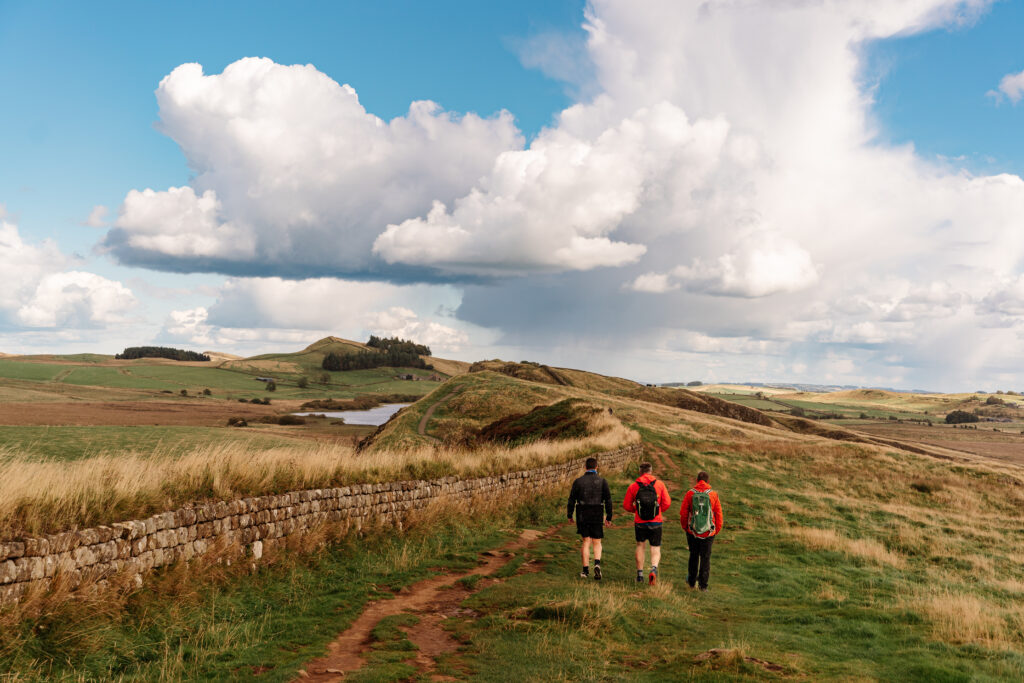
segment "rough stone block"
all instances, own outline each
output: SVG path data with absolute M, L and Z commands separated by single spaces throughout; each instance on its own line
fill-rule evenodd
M 26 538 L 23 546 L 24 550 L 21 556 L 44 556 L 50 553 L 50 548 L 49 539 L 44 538 Z
M 80 546 L 73 551 L 72 554 L 76 567 L 80 568 L 92 565 L 98 560 L 91 546 Z

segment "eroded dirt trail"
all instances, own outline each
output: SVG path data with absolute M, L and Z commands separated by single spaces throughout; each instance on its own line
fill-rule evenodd
M 443 627 L 444 620 L 467 614 L 460 604 L 471 594 L 495 582 L 478 581 L 472 590 L 457 581 L 461 578 L 472 575 L 491 577 L 526 547 L 540 539 L 554 535 L 563 525 L 558 525 L 544 531 L 526 530 L 517 538 L 497 549 L 484 552 L 477 567 L 461 572 L 449 573 L 417 583 L 393 598 L 370 603 L 352 625 L 332 642 L 325 657 L 310 662 L 299 675 L 298 681 L 341 681 L 347 673 L 359 670 L 366 662 L 365 655 L 371 647 L 371 633 L 383 618 L 405 613 L 417 615 L 420 620 L 407 629 L 408 638 L 419 648 L 410 658 L 422 674 L 432 675 L 435 670 L 437 656 L 457 650 L 458 644 Z M 433 680 L 454 680 L 434 674 Z

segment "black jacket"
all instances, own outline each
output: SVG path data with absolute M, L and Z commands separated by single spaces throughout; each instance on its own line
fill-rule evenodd
M 589 514 L 599 515 L 603 504 L 607 521 L 612 521 L 612 503 L 609 485 L 605 479 L 599 476 L 594 472 L 588 472 L 573 482 L 567 505 L 567 515 L 570 519 L 575 515 Z

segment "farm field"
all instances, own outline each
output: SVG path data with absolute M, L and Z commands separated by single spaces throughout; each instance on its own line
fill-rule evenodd
M 103 455 L 151 454 L 158 453 L 163 457 L 179 455 L 213 443 L 238 444 L 250 450 L 262 450 L 287 445 L 294 445 L 294 440 L 275 434 L 261 434 L 251 430 L 231 430 L 211 427 L 157 426 L 8 426 L 0 426 L 0 458 L 71 460 Z
M 937 446 L 997 460 L 1024 465 L 1024 422 L 1016 423 L 975 423 L 976 429 L 963 429 L 945 425 L 930 427 L 911 424 L 871 423 L 849 424 L 850 428 L 857 431 L 884 437 Z

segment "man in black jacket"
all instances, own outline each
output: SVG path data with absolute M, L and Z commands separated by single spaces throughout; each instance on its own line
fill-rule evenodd
M 599 581 L 602 577 L 601 565 L 603 526 L 611 526 L 612 508 L 610 489 L 606 480 L 597 474 L 597 459 L 592 457 L 587 459 L 585 464 L 586 470 L 585 474 L 574 481 L 568 498 L 567 511 L 568 520 L 572 521 L 575 513 L 578 534 L 582 537 L 582 570 L 579 577 L 584 578 L 589 577 L 589 560 L 591 545 L 593 545 L 595 563 L 594 570 L 594 578 Z

